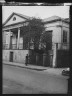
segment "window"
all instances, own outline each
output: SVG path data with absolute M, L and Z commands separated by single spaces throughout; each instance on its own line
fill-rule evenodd
M 63 33 L 63 43 L 67 43 L 67 31 L 64 30 Z
M 14 22 L 16 19 L 16 17 L 14 17 L 13 20 Z

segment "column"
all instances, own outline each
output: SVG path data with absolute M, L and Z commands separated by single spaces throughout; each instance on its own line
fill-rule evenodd
M 18 28 L 18 34 L 17 45 L 17 50 L 19 48 L 19 44 L 20 34 L 20 28 Z
M 12 39 L 11 41 L 12 37 L 11 39 L 12 34 L 10 29 L 9 31 L 10 33 L 10 37 L 9 48 L 13 48 L 11 47 L 12 45 Z

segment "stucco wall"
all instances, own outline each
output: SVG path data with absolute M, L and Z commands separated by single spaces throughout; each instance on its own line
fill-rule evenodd
M 53 27 L 48 27 L 46 30 L 46 31 L 51 30 L 52 30 L 52 46 L 53 44 L 52 48 L 52 50 L 55 44 L 56 43 L 60 43 L 58 45 L 58 49 L 62 48 L 61 47 L 61 27 L 55 27 L 57 26 Z
M 6 61 L 10 61 L 10 52 L 13 52 L 13 62 L 24 63 L 25 63 L 25 62 L 26 53 L 27 55 L 29 51 L 27 50 L 3 50 L 3 60 Z
M 64 22 L 63 26 L 64 24 L 63 29 L 64 30 L 67 31 L 67 44 L 63 44 L 62 45 L 62 49 L 64 49 L 68 50 L 69 48 L 69 36 L 70 32 L 69 31 L 69 27 L 66 27 L 66 24 Z M 63 43 L 63 31 L 62 32 L 62 43 Z
M 9 61 L 9 50 L 3 50 L 2 53 L 2 59 L 5 61 Z
M 14 50 L 14 56 L 13 61 L 16 62 L 25 63 L 25 58 L 27 53 L 28 55 L 28 50 Z
M 54 46 L 55 43 L 58 43 L 58 49 L 69 49 L 69 45 L 66 44 L 62 44 L 63 43 L 62 40 L 63 40 L 63 30 L 66 30 L 67 31 L 67 43 L 69 43 L 69 24 L 68 23 L 62 22 L 61 21 L 57 21 L 58 22 L 48 23 L 48 24 L 45 24 L 45 27 L 46 27 L 46 31 L 48 31 L 48 30 L 52 30 L 53 32 L 52 32 L 52 44 L 53 44 L 53 46 Z M 58 25 L 61 25 L 62 27 L 58 27 Z M 53 47 L 52 47 L 53 50 Z M 53 43 L 54 43 L 54 44 Z

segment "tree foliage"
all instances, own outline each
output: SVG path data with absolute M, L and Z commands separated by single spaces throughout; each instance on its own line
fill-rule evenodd
M 35 18 L 32 18 L 34 19 L 27 21 L 30 23 L 26 26 L 22 27 L 21 31 L 22 29 L 22 33 L 24 40 L 24 44 L 29 43 L 30 43 L 31 39 L 33 41 L 34 45 L 34 49 L 38 49 L 40 40 L 40 38 L 42 34 L 45 30 L 44 24 L 41 19 L 37 18 L 39 19 Z
M 41 37 L 41 43 L 45 44 L 46 46 L 46 48 L 44 49 L 49 50 L 50 50 L 52 46 L 52 35 L 51 31 L 46 31 L 48 32 L 44 32 Z

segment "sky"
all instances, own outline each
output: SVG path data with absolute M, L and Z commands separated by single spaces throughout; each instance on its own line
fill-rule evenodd
M 45 19 L 54 15 L 64 18 L 69 18 L 69 11 L 70 7 L 68 6 L 2 6 L 2 22 L 4 23 L 6 20 L 12 13 L 13 12 L 19 13 L 27 16 L 34 17 L 38 17 L 42 19 Z

